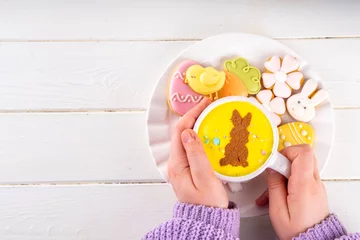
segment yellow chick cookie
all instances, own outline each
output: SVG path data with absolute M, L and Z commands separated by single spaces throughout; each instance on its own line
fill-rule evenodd
M 303 122 L 291 122 L 293 123 L 288 123 L 278 127 L 279 139 L 278 151 L 279 151 L 286 147 L 294 145 L 307 144 L 311 145 L 312 147 L 315 139 L 315 134 L 314 130 L 311 125 Z
M 223 71 L 219 71 L 214 68 L 210 67 L 205 68 L 199 65 L 193 65 L 187 69 L 186 74 L 185 82 L 196 92 L 203 95 L 209 95 L 210 99 L 218 99 L 218 91 L 222 88 L 224 84 L 226 79 L 226 75 Z M 215 97 L 211 94 L 215 93 Z

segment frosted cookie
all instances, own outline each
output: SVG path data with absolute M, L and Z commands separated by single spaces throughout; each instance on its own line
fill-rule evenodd
M 209 99 L 218 99 L 218 92 L 223 86 L 225 82 L 226 77 L 224 71 L 219 71 L 214 68 L 210 67 L 205 68 L 199 65 L 193 65 L 187 69 L 186 74 L 185 82 L 196 92 L 203 95 L 209 95 Z M 215 96 L 212 95 L 215 94 Z
M 230 96 L 243 96 L 247 97 L 248 96 L 248 92 L 246 87 L 242 81 L 233 73 L 228 71 L 225 71 L 226 79 L 225 83 L 221 90 L 218 92 L 219 98 Z
M 247 88 L 249 94 L 255 94 L 259 92 L 261 88 L 260 77 L 261 79 L 261 74 L 259 70 L 255 67 L 249 65 L 248 61 L 244 58 L 239 57 L 233 60 L 229 60 L 225 61 L 224 66 L 224 68 L 228 71 L 233 73 L 240 78 Z
M 187 69 L 191 66 L 197 64 L 195 61 L 189 60 L 184 61 L 177 67 L 170 80 L 168 100 L 168 104 L 172 111 L 180 115 L 183 115 L 191 109 L 198 103 L 202 100 L 203 96 L 197 93 L 190 88 L 185 82 L 185 74 Z
M 281 117 L 278 115 L 282 115 L 285 114 L 286 110 L 285 103 L 284 99 L 279 97 L 274 97 L 271 90 L 262 90 L 256 95 L 256 99 L 270 112 L 272 120 L 273 120 L 277 127 L 281 124 Z
M 287 98 L 292 94 L 292 89 L 299 90 L 303 81 L 303 75 L 301 72 L 297 72 L 300 66 L 296 59 L 290 55 L 286 55 L 283 59 L 277 56 L 273 56 L 264 64 L 266 72 L 262 74 L 263 86 L 268 89 L 272 89 L 275 96 L 285 98 Z
M 315 139 L 315 134 L 314 130 L 311 125 L 301 122 L 292 122 L 294 123 L 289 123 L 278 127 L 279 136 L 279 140 L 278 151 L 279 151 L 286 147 L 294 145 L 304 144 L 308 144 L 312 147 Z
M 289 114 L 296 120 L 304 122 L 308 122 L 312 120 L 315 116 L 316 112 L 314 108 L 320 104 L 328 98 L 328 93 L 322 89 L 316 92 L 317 87 L 318 85 L 316 80 L 310 79 L 305 82 L 305 83 L 303 88 L 300 93 L 294 95 L 289 98 L 286 103 L 287 109 Z

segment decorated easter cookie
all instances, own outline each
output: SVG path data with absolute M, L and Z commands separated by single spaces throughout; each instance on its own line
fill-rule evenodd
M 179 65 L 172 76 L 170 82 L 168 99 L 168 103 L 171 109 L 176 113 L 180 115 L 183 115 L 191 109 L 198 103 L 202 100 L 203 96 L 195 92 L 184 82 L 186 70 L 191 66 L 197 64 L 197 63 L 191 60 L 186 60 Z
M 204 68 L 199 65 L 193 65 L 187 69 L 185 83 L 189 84 L 190 87 L 196 92 L 200 94 L 207 95 L 212 99 L 213 98 L 212 94 L 215 93 L 214 99 L 218 98 L 218 92 L 223 86 L 225 82 L 226 77 L 224 71 L 219 71 L 214 68 L 210 67 Z
M 273 56 L 264 64 L 266 72 L 262 74 L 262 78 L 264 87 L 268 89 L 272 89 L 275 96 L 285 98 L 287 98 L 291 95 L 292 89 L 296 90 L 300 89 L 303 79 L 303 74 L 297 71 L 300 66 L 296 59 L 290 55 L 286 55 L 283 59 L 277 56 Z
M 256 68 L 254 67 L 249 65 L 248 61 L 244 58 L 239 57 L 233 60 L 227 60 L 224 65 L 225 69 L 228 71 L 233 73 L 241 79 L 247 88 L 249 94 L 255 94 L 259 92 L 261 88 L 260 80 L 261 76 L 260 71 Z
M 291 122 L 293 123 L 288 123 L 279 127 L 278 126 L 279 138 L 279 142 L 278 151 L 279 151 L 286 147 L 294 145 L 305 144 L 313 145 L 315 138 L 315 134 L 314 130 L 311 125 L 301 122 Z
M 248 92 L 246 87 L 242 81 L 233 73 L 231 72 L 225 71 L 226 76 L 226 80 L 224 85 L 220 91 L 218 92 L 219 98 L 225 97 L 228 96 L 243 96 L 247 97 L 248 96 Z
M 283 98 L 277 97 L 273 98 L 273 95 L 271 90 L 261 90 L 256 96 L 257 100 L 261 103 L 262 103 L 265 108 L 270 112 L 272 119 L 276 125 L 277 126 L 281 124 L 281 119 L 279 115 L 283 115 L 286 111 L 285 102 Z
M 317 86 L 318 86 L 317 81 L 312 79 L 308 79 L 305 83 L 303 88 L 300 93 L 294 95 L 289 98 L 286 103 L 287 109 L 290 115 L 296 120 L 304 122 L 308 122 L 312 120 L 315 116 L 315 107 L 320 104 L 328 98 L 328 93 L 322 89 L 316 92 Z
M 273 133 L 271 124 L 263 112 L 252 104 L 247 102 L 227 102 L 216 107 L 207 114 L 201 123 L 198 130 L 198 134 L 203 143 L 204 149 L 213 168 L 218 173 L 229 176 L 243 176 L 254 172 L 264 164 L 271 154 L 273 146 Z

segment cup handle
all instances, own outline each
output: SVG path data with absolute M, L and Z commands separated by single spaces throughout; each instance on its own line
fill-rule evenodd
M 275 153 L 275 154 L 273 163 L 270 165 L 268 167 L 278 172 L 288 178 L 290 177 L 291 163 L 285 156 L 278 152 Z

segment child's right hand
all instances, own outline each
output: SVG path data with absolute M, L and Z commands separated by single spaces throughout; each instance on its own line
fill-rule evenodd
M 221 181 L 216 176 L 207 157 L 200 139 L 192 129 L 196 120 L 201 113 L 211 102 L 208 98 L 204 98 L 201 102 L 180 118 L 172 135 L 171 144 L 170 156 L 168 164 L 168 168 L 169 180 L 174 190 L 179 202 L 201 205 L 220 208 L 228 208 L 228 196 Z
M 279 238 L 282 240 L 292 239 L 321 221 L 329 215 L 329 210 L 325 187 L 321 181 L 317 165 L 317 161 L 312 149 L 309 145 L 299 145 L 286 148 L 281 153 L 292 161 L 291 174 L 289 178 L 287 188 L 285 179 L 281 174 L 269 169 L 267 170 L 268 192 L 264 193 L 257 201 L 257 205 L 264 205 L 269 199 L 269 211 L 272 224 Z

